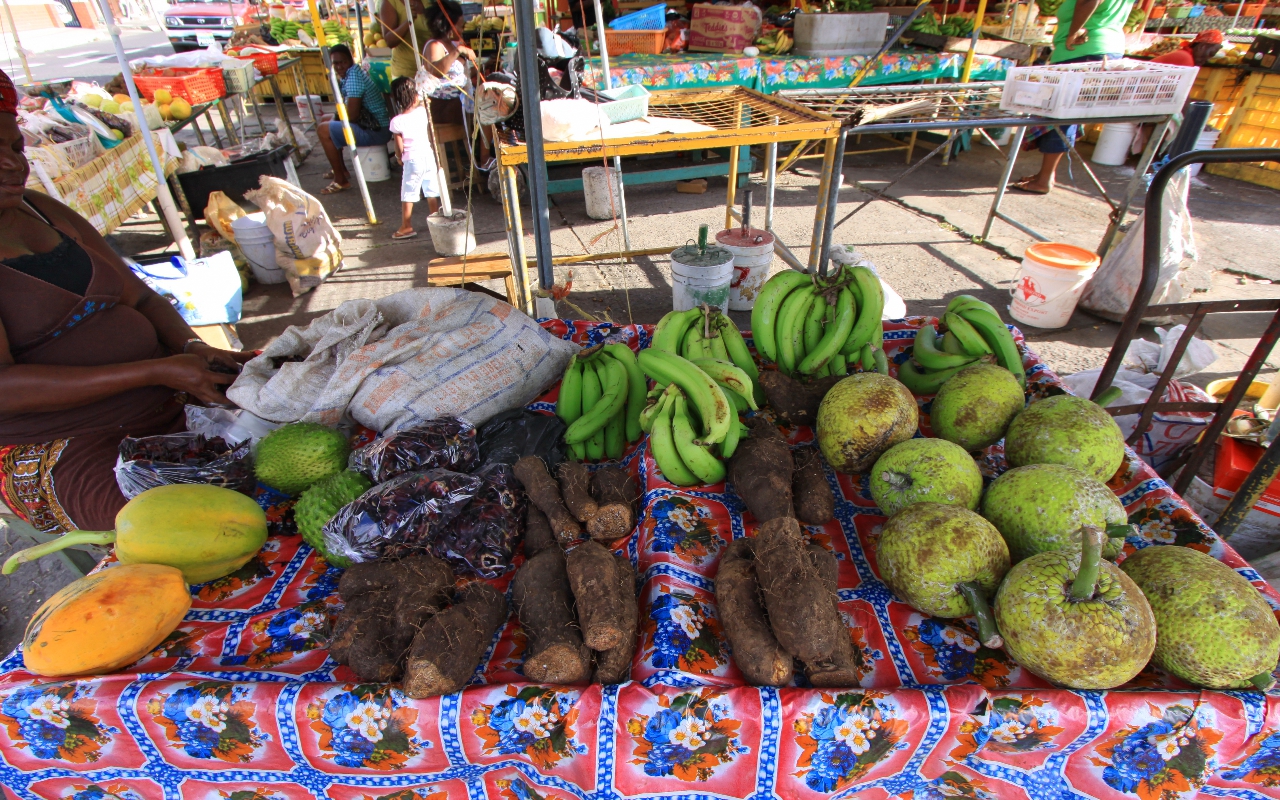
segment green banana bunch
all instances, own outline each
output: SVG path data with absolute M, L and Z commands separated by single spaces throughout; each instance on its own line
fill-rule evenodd
M 741 333 L 731 319 L 712 307 L 706 307 L 665 314 L 655 328 L 651 348 L 682 357 L 689 361 L 710 360 L 728 363 L 745 373 L 750 382 L 750 394 L 753 401 L 747 405 L 754 411 L 764 400 L 764 394 L 759 385 L 759 370 Z
M 698 441 L 685 393 L 673 381 L 651 407 L 652 427 L 650 434 L 650 449 L 656 463 L 667 481 L 678 486 L 719 483 L 724 480 L 726 472 L 724 464 L 711 449 Z M 721 449 L 731 440 L 734 448 L 740 435 L 739 424 L 735 417 Z
M 562 379 L 556 405 L 556 415 L 567 424 L 564 440 L 575 460 L 621 459 L 628 443 L 637 441 L 643 433 L 641 415 L 646 406 L 647 381 L 633 352 L 625 345 L 616 343 L 586 350 L 572 357 Z
M 723 441 L 735 416 L 732 404 L 718 384 L 694 363 L 678 355 L 651 347 L 640 352 L 638 359 L 640 369 L 661 385 L 676 384 L 685 396 L 700 420 L 702 433 L 698 443 L 708 445 Z
M 934 325 L 926 324 L 917 331 L 911 359 L 899 366 L 898 378 L 914 395 L 934 395 L 945 381 L 969 365 L 981 361 L 994 362 L 1009 370 L 1025 389 L 1026 379 L 1021 356 L 1011 333 L 992 306 L 970 295 L 959 295 L 949 303 L 940 321 L 946 330 L 942 336 Z

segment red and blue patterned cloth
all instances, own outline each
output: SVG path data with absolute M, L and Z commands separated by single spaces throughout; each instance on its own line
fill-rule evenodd
M 1152 800 L 1280 797 L 1280 696 L 1197 690 L 1151 670 L 1120 691 L 1086 692 L 1053 688 L 1016 666 L 1003 652 L 981 648 L 967 622 L 930 619 L 895 599 L 874 574 L 874 550 L 881 521 L 862 476 L 827 475 L 837 493 L 836 520 L 809 533 L 839 557 L 841 609 L 863 662 L 862 688 L 843 690 L 744 687 L 717 618 L 712 579 L 725 546 L 755 525 L 737 497 L 720 485 L 682 491 L 662 480 L 642 443 L 625 462 L 646 489 L 638 534 L 618 543 L 641 575 L 642 632 L 629 683 L 619 686 L 544 686 L 525 682 L 519 668 L 525 641 L 514 619 L 504 627 L 468 690 L 441 698 L 412 701 L 392 686 L 361 684 L 327 657 L 324 638 L 337 607 L 338 574 L 295 536 L 273 536 L 259 556 L 232 576 L 193 588 L 194 605 L 178 631 L 124 674 L 52 682 L 26 673 L 18 653 L 0 663 L 0 783 L 15 797 L 87 800 L 454 800 L 560 798 L 869 798 L 1020 800 L 1081 797 Z M 1209 552 L 1253 580 L 1275 607 L 1280 598 L 1141 461 L 1131 456 L 1110 483 L 1142 532 L 1125 547 L 1186 546 Z M 613 336 L 646 346 L 652 328 L 549 321 L 547 329 L 584 344 Z M 902 362 L 921 318 L 885 324 L 890 362 Z M 1035 395 L 1060 391 L 1057 378 L 1030 352 L 1025 361 Z M 1004 467 L 995 448 L 981 462 L 988 476 Z M 787 430 L 793 444 L 812 439 L 809 429 Z M 533 406 L 550 410 L 555 390 Z

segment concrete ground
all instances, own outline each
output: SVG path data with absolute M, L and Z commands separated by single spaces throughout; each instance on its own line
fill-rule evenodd
M 937 314 L 956 293 L 972 293 L 1003 309 L 1029 237 L 998 221 L 989 242 L 978 242 L 1003 161 L 991 146 L 976 146 L 944 166 L 932 160 L 889 191 L 893 201 L 874 201 L 837 230 L 836 240 L 863 249 L 906 303 L 909 314 Z M 290 325 L 303 325 L 348 299 L 379 296 L 425 284 L 428 261 L 435 256 L 419 208 L 419 238 L 395 242 L 389 238 L 399 219 L 398 172 L 390 181 L 371 185 L 379 225 L 369 225 L 356 189 L 323 199 L 344 240 L 345 267 L 318 289 L 294 299 L 285 285 L 253 286 L 246 297 L 238 332 L 247 348 L 261 347 Z M 1280 192 L 1202 173 L 1192 186 L 1189 201 L 1200 256 L 1195 279 L 1202 290 L 1191 299 L 1280 298 Z M 565 281 L 571 268 L 574 288 L 568 300 L 588 314 L 621 322 L 653 323 L 671 307 L 670 262 L 665 256 L 644 257 L 624 266 L 606 255 L 621 248 L 621 234 L 613 223 L 587 219 L 581 196 L 562 194 L 551 196 L 552 245 L 556 254 L 601 253 L 601 262 L 556 268 L 557 283 Z M 718 178 L 703 195 L 676 193 L 671 183 L 629 188 L 626 197 L 634 247 L 676 247 L 696 237 L 698 225 L 723 226 L 725 178 Z M 1108 212 L 1077 166 L 1060 169 L 1058 188 L 1050 196 L 1008 195 L 1004 210 L 1052 238 L 1094 249 L 1104 233 Z M 1102 365 L 1119 326 L 1077 311 L 1066 328 L 1049 331 L 1024 328 L 1029 344 L 1061 375 Z M 73 577 L 62 563 L 48 560 L 44 567 L 28 566 L 12 577 L 0 577 L 0 651 L 6 652 L 18 642 L 26 620 L 42 600 Z M 1211 368 L 1189 379 L 1199 385 L 1238 373 L 1270 317 L 1265 314 L 1232 314 L 1206 320 L 1202 332 L 1220 358 Z M 803 258 L 812 232 L 817 180 L 810 160 L 778 179 L 774 228 Z M 903 170 L 902 153 L 863 155 L 852 152 L 846 161 L 838 215 L 842 217 Z M 478 190 L 470 199 L 480 252 L 506 252 L 506 238 L 501 203 Z M 138 217 L 111 238 L 120 251 L 137 254 L 165 248 L 168 243 L 154 217 Z M 318 150 L 298 169 L 304 189 L 318 195 L 327 166 Z M 1094 167 L 1109 190 L 1121 192 L 1133 168 Z M 1018 176 L 1038 169 L 1038 155 L 1029 154 Z M 562 301 L 558 315 L 578 318 L 578 312 Z M 1271 355 L 1264 374 L 1275 372 L 1280 353 Z M 485 286 L 502 294 L 501 280 Z M 559 178 L 577 168 L 556 167 Z M 524 230 L 531 228 L 526 201 Z M 734 314 L 745 328 L 748 314 Z M 1154 340 L 1153 330 L 1144 326 L 1142 334 Z

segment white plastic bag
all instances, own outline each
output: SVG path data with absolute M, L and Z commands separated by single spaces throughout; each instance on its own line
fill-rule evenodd
M 498 299 L 460 289 L 435 288 L 407 290 L 375 300 L 349 300 L 304 328 L 290 327 L 246 365 L 227 395 L 234 403 L 262 418 L 278 422 L 304 420 L 335 426 L 348 418 L 384 433 L 443 416 L 458 416 L 478 426 L 496 414 L 525 405 L 558 379 L 578 346 L 550 335 L 529 317 Z M 279 363 L 276 359 L 299 356 L 304 361 Z
M 543 137 L 546 141 L 576 141 L 599 137 L 602 124 L 607 124 L 607 119 L 602 121 L 599 106 L 586 100 L 565 98 L 541 102 L 541 110 Z
M 277 266 L 284 270 L 293 295 L 298 296 L 316 287 L 342 265 L 341 236 L 333 226 L 323 205 L 314 197 L 284 180 L 266 175 L 259 178 L 260 188 L 244 193 L 245 200 L 258 206 L 265 214 L 265 221 L 275 240 Z
M 145 283 L 158 293 L 169 298 L 188 325 L 197 326 L 237 323 L 240 319 L 242 307 L 242 284 L 232 256 L 229 252 L 224 251 L 208 258 L 186 261 L 176 255 L 167 263 L 142 266 L 134 262 L 129 266 Z
M 1105 255 L 1099 268 L 1085 288 L 1079 306 L 1108 319 L 1120 322 L 1127 313 L 1141 281 L 1144 250 L 1145 211 L 1134 220 L 1119 242 Z M 1183 287 L 1179 279 L 1184 259 L 1197 260 L 1197 255 L 1187 201 L 1190 178 L 1185 170 L 1180 170 L 1167 184 L 1161 210 L 1163 218 L 1163 241 L 1158 282 L 1149 304 L 1154 305 L 1181 302 L 1184 296 Z M 1169 324 L 1173 318 L 1143 317 L 1149 322 Z
M 1160 344 L 1144 339 L 1136 339 L 1131 342 L 1125 354 L 1124 362 L 1135 366 L 1144 372 L 1160 374 L 1164 371 L 1186 326 L 1181 324 L 1168 330 L 1158 327 L 1154 329 L 1160 338 Z M 1182 378 L 1205 370 L 1217 360 L 1216 354 L 1208 343 L 1198 338 L 1193 338 L 1174 372 L 1174 378 Z
M 832 247 L 830 253 L 833 265 L 865 266 L 876 275 L 880 282 L 884 293 L 884 304 L 882 314 L 882 319 L 887 320 L 904 318 L 907 313 L 904 299 L 880 276 L 877 268 L 870 259 L 860 252 L 852 245 L 836 245 Z

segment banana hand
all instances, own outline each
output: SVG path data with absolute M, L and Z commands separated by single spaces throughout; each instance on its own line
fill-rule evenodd
M 697 483 L 698 479 L 683 462 L 677 450 L 673 436 L 672 419 L 675 403 L 674 395 L 662 401 L 662 409 L 654 424 L 649 440 L 650 448 L 657 466 L 667 481 L 678 486 L 691 486 Z
M 751 313 L 751 329 L 757 350 L 766 359 L 777 362 L 778 357 L 775 333 L 777 326 L 777 319 L 783 303 L 791 292 L 807 284 L 812 286 L 812 278 L 809 274 L 793 270 L 785 270 L 770 278 L 761 289 Z
M 702 422 L 704 432 L 700 443 L 709 444 L 722 441 L 734 416 L 730 402 L 713 379 L 691 362 L 678 356 L 649 348 L 639 354 L 639 365 L 645 374 L 662 383 L 676 383 L 685 394 Z
M 693 362 L 717 383 L 728 387 L 743 399 L 749 409 L 754 411 L 759 409 L 753 397 L 753 384 L 745 372 L 734 365 L 725 361 L 710 359 L 700 359 Z
M 917 332 L 915 339 L 913 352 L 915 359 L 920 365 L 929 370 L 943 370 L 976 362 L 980 358 L 976 356 L 949 354 L 937 348 L 937 330 L 930 324 L 925 324 Z
M 556 414 L 566 425 L 570 425 L 582 415 L 582 387 L 583 367 L 574 355 L 571 359 L 562 380 L 556 407 Z
M 997 363 L 1010 371 L 1025 390 L 1026 384 L 1026 376 L 1021 355 L 1010 331 L 997 314 L 984 308 L 969 306 L 961 309 L 958 313 L 975 328 L 994 352 Z
M 694 431 L 689 418 L 684 396 L 677 396 L 672 421 L 672 432 L 677 451 L 682 461 L 697 477 L 702 484 L 715 484 L 724 480 L 726 473 L 724 464 L 711 453 L 709 449 L 697 443 L 694 437 Z
M 627 374 L 623 365 L 613 358 L 602 359 L 607 381 L 602 387 L 600 399 L 565 431 L 564 440 L 568 445 L 585 442 L 602 429 L 624 406 L 627 396 Z

